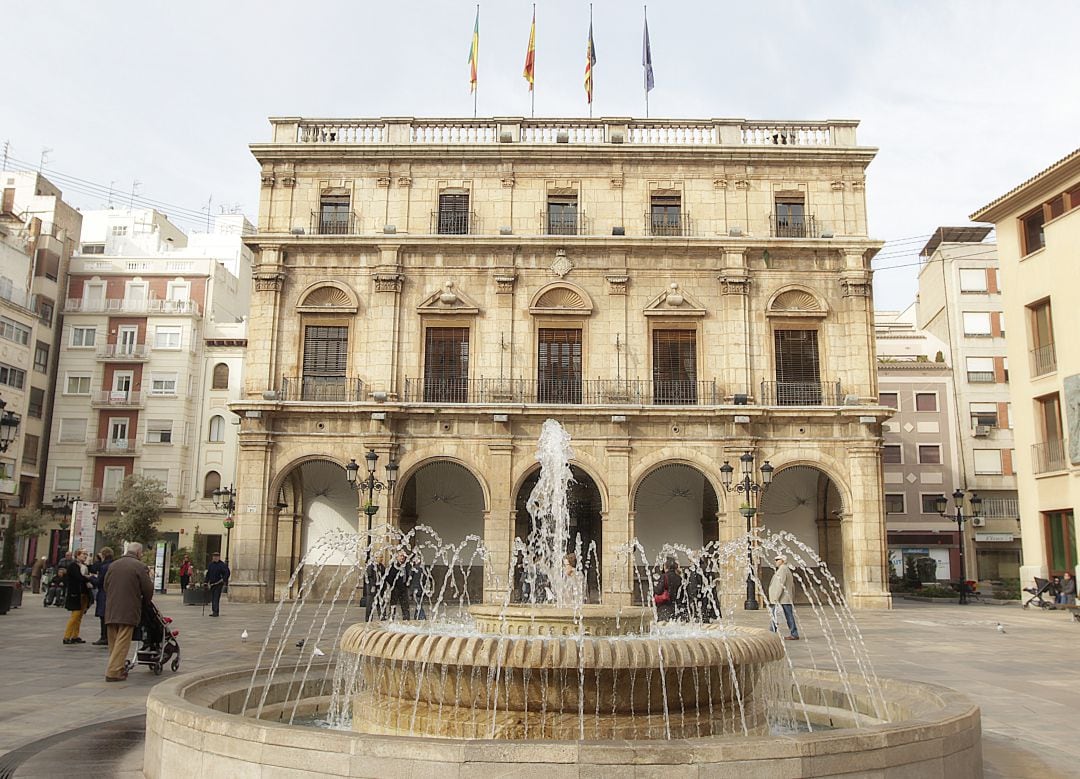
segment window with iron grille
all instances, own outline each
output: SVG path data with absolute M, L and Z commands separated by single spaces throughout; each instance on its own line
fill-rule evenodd
M 553 195 L 548 197 L 547 206 L 547 233 L 553 235 L 578 235 L 578 200 L 576 195 Z
M 469 328 L 432 327 L 425 330 L 425 368 L 423 393 L 425 402 L 465 403 L 468 399 Z
M 538 335 L 538 403 L 551 403 L 580 404 L 582 400 L 582 345 L 580 329 L 540 328 Z
M 775 237 L 806 237 L 805 203 L 803 197 L 786 196 L 776 198 L 775 205 L 776 218 L 775 223 Z
M 349 234 L 350 210 L 350 198 L 348 194 L 322 194 L 320 198 L 319 223 L 319 234 Z
M 653 195 L 650 200 L 650 234 L 658 236 L 675 236 L 682 235 L 681 197 L 677 195 Z
M 440 193 L 439 198 L 439 204 L 437 216 L 437 234 L 469 234 L 469 193 Z
M 345 392 L 348 351 L 348 328 L 344 326 L 305 326 L 303 366 L 302 400 L 333 400 L 338 394 L 343 401 Z
M 781 405 L 821 405 L 822 399 L 817 334 L 816 330 L 775 330 L 774 335 L 774 343 L 776 367 L 776 404 Z
M 696 343 L 696 332 L 692 330 L 653 330 L 653 366 L 654 400 L 655 404 L 692 404 L 697 402 Z

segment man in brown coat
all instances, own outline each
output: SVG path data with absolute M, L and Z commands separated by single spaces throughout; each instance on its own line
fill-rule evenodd
M 137 542 L 129 544 L 124 555 L 109 566 L 104 582 L 106 597 L 105 621 L 108 634 L 109 656 L 105 679 L 109 682 L 125 681 L 127 677 L 126 660 L 135 626 L 141 623 L 143 604 L 151 602 L 153 595 L 153 587 L 148 568 L 141 560 L 143 545 Z

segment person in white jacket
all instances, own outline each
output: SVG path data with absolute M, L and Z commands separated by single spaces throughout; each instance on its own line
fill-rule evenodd
M 773 606 L 770 630 L 776 633 L 778 622 L 777 606 L 782 609 L 790 634 L 785 640 L 799 640 L 799 634 L 794 614 L 793 603 L 794 577 L 792 571 L 786 562 L 786 558 L 780 554 L 774 558 L 776 569 L 769 586 L 768 597 Z

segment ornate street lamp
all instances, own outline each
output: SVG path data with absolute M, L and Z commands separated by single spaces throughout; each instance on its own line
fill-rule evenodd
M 67 550 L 70 543 L 71 511 L 76 502 L 80 500 L 79 495 L 59 494 L 53 497 L 51 505 L 46 508 L 56 516 L 58 524 L 62 533 L 59 553 L 61 557 Z
M 952 517 L 956 522 L 958 531 L 959 569 L 958 585 L 959 595 L 959 603 L 962 605 L 967 603 L 967 597 L 966 572 L 964 560 L 965 547 L 964 538 L 964 522 L 980 516 L 982 500 L 973 490 L 968 499 L 970 506 L 970 514 L 963 514 L 965 492 L 958 488 L 952 495 L 955 507 Z M 948 514 L 948 499 L 942 495 L 935 499 L 935 507 L 940 516 L 944 518 L 951 518 Z
M 226 537 L 225 562 L 229 563 L 229 556 L 231 536 L 231 530 L 235 524 L 234 518 L 236 505 L 235 497 L 236 499 L 237 492 L 232 484 L 227 488 L 220 488 L 213 491 L 212 495 L 215 507 L 220 511 L 226 514 L 223 525 L 227 533 Z
M 363 511 L 367 517 L 368 542 L 370 547 L 370 535 L 373 517 L 377 512 L 376 494 L 385 488 L 390 494 L 395 486 L 399 467 L 397 461 L 391 460 L 385 465 L 385 482 L 380 481 L 374 476 L 379 455 L 372 448 L 364 456 L 367 474 L 364 479 L 357 478 L 361 467 L 354 458 L 346 467 L 346 476 L 349 486 L 362 494 L 366 494 L 363 503 Z
M 740 457 L 741 475 L 739 481 L 733 483 L 734 469 L 726 459 L 720 469 L 722 485 L 728 493 L 734 492 L 746 496 L 739 512 L 746 518 L 747 538 L 747 560 L 748 568 L 746 582 L 746 599 L 744 603 L 744 610 L 755 610 L 759 608 L 753 576 L 752 527 L 752 520 L 757 511 L 756 503 L 760 503 L 760 498 L 772 483 L 774 467 L 766 460 L 760 468 L 760 483 L 752 479 L 754 468 L 754 456 L 748 450 Z
M 6 401 L 0 399 L 0 438 L 0 452 L 6 452 L 16 436 L 21 422 L 20 416 L 14 412 L 6 410 Z

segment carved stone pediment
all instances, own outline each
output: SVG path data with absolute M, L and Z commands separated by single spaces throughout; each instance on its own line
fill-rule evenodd
M 535 294 L 530 306 L 530 312 L 534 314 L 549 315 L 567 315 L 588 316 L 593 312 L 593 304 L 587 293 L 582 289 L 572 284 L 565 282 L 555 282 L 544 287 Z
M 820 297 L 807 288 L 796 286 L 790 286 L 777 291 L 770 300 L 767 306 L 766 316 L 771 317 L 806 318 L 825 318 L 828 313 L 827 308 Z
M 459 289 L 452 281 L 447 281 L 440 290 L 433 293 L 426 298 L 417 307 L 418 313 L 430 315 L 474 315 L 479 313 L 479 306 Z
M 350 313 L 355 314 L 358 310 L 358 300 L 352 289 L 342 282 L 334 281 L 321 281 L 311 285 L 299 295 L 296 310 L 303 313 Z
M 673 282 L 662 292 L 647 305 L 643 312 L 645 316 L 661 316 L 704 317 L 707 310 L 689 293 L 677 283 Z

